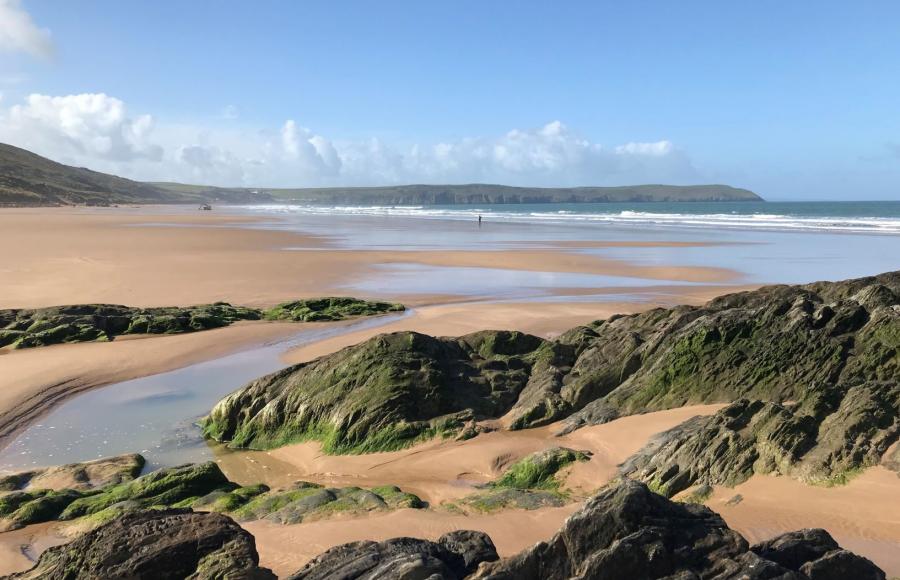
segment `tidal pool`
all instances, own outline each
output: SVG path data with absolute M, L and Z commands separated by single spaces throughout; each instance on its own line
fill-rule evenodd
M 212 459 L 212 454 L 195 423 L 221 398 L 251 380 L 285 367 L 278 356 L 290 347 L 318 341 L 342 334 L 383 325 L 411 314 L 407 313 L 382 316 L 348 324 L 339 324 L 307 328 L 291 338 L 168 372 L 97 388 L 68 400 L 24 431 L 0 453 L 0 472 L 83 461 L 137 451 L 147 459 L 147 469 Z

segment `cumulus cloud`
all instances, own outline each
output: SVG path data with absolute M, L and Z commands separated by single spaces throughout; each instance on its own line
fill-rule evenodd
M 4 141 L 39 150 L 50 150 L 66 158 L 73 156 L 91 159 L 126 161 L 141 158 L 160 160 L 164 148 L 149 141 L 154 122 L 150 115 L 143 115 L 133 118 L 127 116 L 124 102 L 101 93 L 63 96 L 55 97 L 38 94 L 29 95 L 23 104 L 13 105 L 0 119 L 0 136 Z
M 288 119 L 278 129 L 249 127 L 233 122 L 214 127 L 156 123 L 150 115 L 129 116 L 122 101 L 104 94 L 58 96 L 30 95 L 24 102 L 0 111 L 0 139 L 58 160 L 139 179 L 269 187 L 427 183 L 495 182 L 516 185 L 567 186 L 657 182 L 680 183 L 696 180 L 697 174 L 686 154 L 669 141 L 637 142 L 606 146 L 590 140 L 556 120 L 534 129 L 515 129 L 494 137 L 472 137 L 436 143 L 397 147 L 376 138 L 353 141 L 334 141 Z
M 0 52 L 23 52 L 36 56 L 46 58 L 52 56 L 54 48 L 49 30 L 37 26 L 22 6 L 20 0 L 0 0 Z

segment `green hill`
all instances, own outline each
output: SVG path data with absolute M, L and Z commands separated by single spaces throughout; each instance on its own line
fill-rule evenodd
M 758 195 L 750 191 L 725 185 L 643 185 L 610 187 L 539 188 L 484 184 L 442 185 L 405 185 L 373 187 L 297 188 L 232 188 L 162 182 L 158 183 L 143 183 L 78 167 L 64 165 L 17 147 L 0 143 L 0 206 L 93 205 L 127 204 L 232 203 L 289 203 L 383 205 L 413 205 L 515 203 L 626 202 L 763 201 Z

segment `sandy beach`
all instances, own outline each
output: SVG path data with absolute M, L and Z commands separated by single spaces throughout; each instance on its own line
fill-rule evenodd
M 272 344 L 283 344 L 282 364 L 307 361 L 357 343 L 379 333 L 408 330 L 449 337 L 486 329 L 514 329 L 550 338 L 577 325 L 619 314 L 678 304 L 701 304 L 716 296 L 757 286 L 732 268 L 710 265 L 657 264 L 583 252 L 607 249 L 663 249 L 674 252 L 709 246 L 709 242 L 673 241 L 521 240 L 505 250 L 371 249 L 343 245 L 321 235 L 256 228 L 256 217 L 191 213 L 179 208 L 0 210 L 0 245 L 17 248 L 0 258 L 0 308 L 103 302 L 142 306 L 185 305 L 222 300 L 241 305 L 267 306 L 295 298 L 337 294 L 402 301 L 411 309 L 407 315 L 367 328 L 341 330 L 326 338 L 290 349 L 287 341 L 322 325 L 252 322 L 200 333 L 46 347 L 0 354 L 0 444 L 78 393 L 140 377 L 161 373 Z M 343 542 L 406 535 L 434 538 L 455 528 L 478 529 L 490 533 L 502 555 L 509 555 L 553 534 L 579 504 L 530 511 L 510 510 L 496 514 L 462 515 L 439 508 L 472 492 L 477 484 L 495 479 L 505 466 L 527 454 L 556 445 L 592 451 L 592 460 L 567 468 L 564 482 L 577 501 L 615 477 L 618 465 L 654 435 L 695 415 L 712 413 L 720 406 L 708 405 L 634 416 L 555 438 L 555 426 L 516 432 L 494 431 L 464 442 L 433 441 L 403 451 L 357 456 L 323 456 L 317 443 L 292 445 L 268 452 L 234 452 L 214 448 L 216 459 L 230 478 L 241 483 L 265 482 L 277 488 L 302 479 L 334 485 L 398 485 L 430 502 L 431 510 L 405 510 L 347 521 L 332 520 L 285 526 L 263 521 L 244 524 L 255 535 L 262 562 L 280 574 L 292 572 L 324 549 Z M 876 467 L 841 488 L 812 488 L 788 479 L 755 477 L 736 489 L 717 489 L 709 504 L 752 541 L 803 526 L 825 526 L 844 545 L 872 558 L 891 574 L 900 574 L 898 515 L 886 507 L 900 490 L 900 480 L 891 472 Z M 385 274 L 387 267 L 410 264 L 437 269 L 476 268 L 493 271 L 594 275 L 629 279 L 618 286 L 552 286 L 532 300 L 502 292 L 467 295 L 436 286 L 414 294 L 399 286 L 391 292 L 359 293 L 347 285 Z M 49 545 L 63 540 L 44 524 L 0 535 L 0 574 L 28 568 L 31 558 Z M 726 504 L 737 493 L 743 496 L 741 504 Z

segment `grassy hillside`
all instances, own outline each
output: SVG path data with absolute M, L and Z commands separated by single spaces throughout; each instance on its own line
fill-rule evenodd
M 301 188 L 289 189 L 249 188 L 231 188 L 173 183 L 143 183 L 78 167 L 64 165 L 17 147 L 0 143 L 0 206 L 81 205 L 102 205 L 140 203 L 264 203 L 293 202 L 319 204 L 410 205 L 510 203 L 696 201 L 762 201 L 754 192 L 725 185 L 694 185 L 690 186 L 644 185 L 613 187 L 538 188 L 483 184 L 445 185 L 404 185 L 376 187 Z
M 270 197 L 262 197 L 251 194 L 248 190 L 223 190 L 212 193 L 207 192 L 207 188 L 200 188 L 196 191 L 175 191 L 152 184 L 143 183 L 78 167 L 64 165 L 17 147 L 0 143 L 0 206 L 14 206 L 79 205 L 101 205 L 139 203 L 195 203 L 211 201 L 236 202 L 247 202 L 255 200 L 271 201 Z

